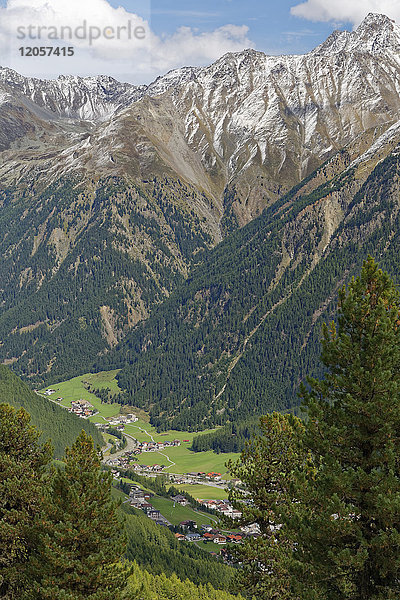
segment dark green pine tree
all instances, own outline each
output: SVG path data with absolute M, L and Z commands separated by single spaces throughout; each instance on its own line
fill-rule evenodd
M 324 380 L 309 379 L 309 389 L 303 387 L 302 394 L 308 415 L 305 442 L 314 457 L 316 473 L 312 481 L 299 478 L 297 485 L 297 500 L 286 523 L 297 541 L 293 555 L 292 571 L 295 596 L 305 600 L 392 600 L 400 598 L 400 323 L 398 290 L 388 274 L 381 271 L 370 256 L 363 266 L 361 275 L 340 291 L 338 325 L 324 326 L 322 361 L 327 370 Z
M 41 447 L 38 441 L 40 434 L 30 423 L 30 416 L 23 409 L 17 410 L 3 403 L 0 407 L 0 598 L 5 599 L 21 598 L 21 593 L 29 591 L 29 581 L 24 574 L 31 554 L 34 542 L 32 532 L 33 520 L 41 509 L 41 499 L 43 495 L 45 470 L 51 458 L 51 448 L 48 443 Z
M 293 599 L 288 569 L 289 561 L 293 544 L 285 528 L 282 528 L 283 516 L 292 505 L 291 485 L 292 475 L 299 466 L 307 470 L 309 464 L 301 443 L 304 431 L 304 425 L 300 419 L 288 414 L 272 413 L 261 418 L 259 427 L 262 435 L 254 438 L 245 447 L 238 462 L 229 461 L 228 466 L 231 475 L 239 479 L 245 484 L 244 488 L 235 488 L 230 491 L 229 497 L 234 506 L 242 512 L 241 525 L 258 524 L 261 536 L 255 539 L 248 538 L 234 550 L 236 561 L 242 566 L 237 570 L 236 581 L 240 590 L 261 600 L 289 600 Z M 247 502 L 250 495 L 252 502 Z
M 127 570 L 119 561 L 125 550 L 125 541 L 123 533 L 123 525 L 117 513 L 118 504 L 111 499 L 112 477 L 110 473 L 101 470 L 100 453 L 94 446 L 93 439 L 82 431 L 71 448 L 66 450 L 65 468 L 60 468 L 55 472 L 47 493 L 47 509 L 38 525 L 40 542 L 38 552 L 32 564 L 32 576 L 37 582 L 36 589 L 37 597 L 41 600 L 118 600 L 126 584 Z

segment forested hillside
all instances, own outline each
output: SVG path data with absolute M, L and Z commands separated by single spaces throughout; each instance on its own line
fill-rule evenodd
M 210 583 L 214 588 L 227 590 L 232 582 L 234 574 L 234 569 L 225 565 L 217 560 L 207 552 L 192 544 L 183 544 L 177 541 L 172 532 L 167 528 L 161 527 L 144 515 L 141 511 L 137 511 L 124 504 L 121 509 L 125 516 L 125 529 L 127 537 L 127 547 L 126 556 L 129 560 L 136 561 L 143 568 L 155 575 L 165 574 L 169 577 L 174 573 L 182 580 L 189 579 L 197 585 Z
M 242 422 L 235 422 L 229 423 L 223 427 L 211 433 L 201 435 L 194 437 L 191 448 L 194 452 L 202 452 L 211 450 L 217 453 L 228 453 L 232 452 L 237 453 L 243 450 L 247 441 L 254 436 L 260 435 L 259 417 Z
M 0 229 L 8 232 L 0 241 L 0 279 L 8 282 L 0 292 L 2 311 L 0 318 L 0 358 L 14 363 L 15 370 L 36 382 L 65 379 L 87 369 L 95 357 L 111 348 L 139 321 L 147 317 L 152 307 L 163 300 L 186 276 L 196 253 L 205 249 L 212 239 L 202 228 L 198 218 L 185 205 L 186 197 L 194 204 L 201 194 L 175 180 L 154 181 L 147 185 L 139 185 L 121 178 L 109 178 L 88 184 L 81 183 L 69 175 L 44 190 L 27 191 L 21 197 L 17 189 L 0 193 L 3 205 L 0 214 Z
M 111 358 L 118 367 L 128 363 L 118 376 L 120 386 L 128 390 L 134 404 L 149 410 L 154 424 L 162 428 L 200 429 L 274 410 L 293 410 L 298 406 L 297 389 L 305 374 L 317 372 L 321 321 L 330 319 L 340 286 L 360 269 L 363 260 L 370 252 L 396 277 L 400 250 L 397 232 L 400 228 L 399 191 L 400 160 L 397 152 L 391 153 L 390 145 L 372 154 L 367 152 L 362 160 L 351 162 L 344 151 L 281 200 L 242 230 L 233 234 L 210 253 L 185 284 L 154 312 L 151 318 L 131 333 Z
M 92 423 L 86 420 L 80 419 L 63 408 L 46 399 L 39 396 L 32 390 L 4 365 L 0 365 L 0 403 L 6 403 L 18 408 L 23 407 L 31 416 L 32 422 L 42 433 L 42 440 L 50 439 L 54 448 L 54 457 L 62 458 L 66 446 L 71 446 L 82 429 L 92 436 L 96 444 L 102 446 L 104 442 L 100 433 Z
M 135 600 L 139 598 L 143 600 L 184 600 L 188 598 L 191 600 L 226 600 L 241 600 L 242 596 L 233 595 L 228 592 L 216 589 L 209 583 L 197 586 L 189 579 L 183 580 L 174 574 L 168 576 L 162 573 L 159 575 L 154 575 L 134 564 L 133 567 L 133 572 L 129 581 L 127 590 L 125 593 L 125 600 Z

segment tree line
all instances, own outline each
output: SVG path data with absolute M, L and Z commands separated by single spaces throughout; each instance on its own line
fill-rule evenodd
M 259 418 L 254 418 L 240 423 L 229 423 L 216 431 L 207 434 L 196 436 L 193 439 L 191 450 L 195 452 L 202 452 L 211 450 L 217 453 L 239 453 L 244 449 L 246 442 L 256 435 L 260 433 Z

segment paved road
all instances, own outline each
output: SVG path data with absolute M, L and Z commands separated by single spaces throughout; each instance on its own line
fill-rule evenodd
M 125 454 L 125 452 L 133 450 L 137 447 L 137 440 L 128 434 L 124 433 L 123 435 L 126 437 L 127 441 L 127 446 L 123 449 L 116 452 L 108 457 L 107 458 L 104 462 L 107 462 L 108 460 L 117 458 Z
M 158 454 L 163 457 L 167 459 L 167 460 L 170 464 L 165 468 L 168 469 L 177 464 L 171 460 L 167 455 L 159 451 L 156 452 L 151 454 Z M 135 425 L 132 426 L 136 428 L 148 435 L 151 441 L 155 443 L 155 441 L 153 435 L 143 428 Z
M 112 444 L 108 442 L 107 443 L 105 449 L 102 449 L 103 454 L 107 452 L 110 448 L 111 450 Z

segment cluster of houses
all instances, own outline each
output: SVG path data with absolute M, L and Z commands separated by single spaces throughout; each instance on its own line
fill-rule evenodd
M 105 462 L 109 465 L 116 469 L 128 470 L 127 469 L 133 470 L 142 475 L 152 477 L 156 474 L 160 474 L 165 470 L 166 466 L 162 464 L 144 465 L 136 463 L 134 457 L 135 453 L 134 449 L 129 451 L 127 451 L 121 456 L 113 458 L 108 458 Z
M 218 483 L 222 483 L 222 477 L 221 473 L 209 472 L 211 473 L 201 472 L 187 472 L 189 473 L 182 474 L 170 475 L 170 479 L 172 483 L 181 485 L 188 484 L 196 484 L 204 482 L 204 481 Z
M 178 541 L 197 542 L 210 542 L 218 545 L 237 544 L 241 544 L 245 539 L 250 537 L 255 538 L 261 535 L 258 525 L 251 525 L 246 527 L 242 527 L 238 530 L 233 532 L 221 531 L 212 527 L 211 525 L 201 525 L 199 532 L 197 524 L 193 521 L 187 520 L 189 521 L 182 521 L 179 525 L 183 533 L 176 533 L 175 537 Z M 221 557 L 229 563 L 229 555 L 221 550 L 219 553 Z
M 232 519 L 237 519 L 241 518 L 242 514 L 239 510 L 236 510 L 228 500 L 205 500 L 197 499 L 201 504 L 209 509 L 212 509 L 219 513 Z M 184 495 L 179 494 L 171 498 L 173 501 L 183 506 L 186 506 L 190 503 Z
M 193 542 L 197 541 L 212 542 L 216 544 L 241 543 L 246 534 L 240 533 L 226 533 L 222 534 L 219 530 L 215 529 L 210 525 L 202 525 L 199 533 L 197 523 L 192 520 L 187 520 L 179 523 L 179 527 L 185 533 L 176 533 L 175 536 L 178 541 L 184 541 Z M 158 509 L 155 509 L 151 503 L 152 493 L 142 490 L 137 484 L 132 484 L 130 489 L 129 500 L 130 505 L 135 508 L 144 511 L 147 516 L 158 524 L 163 525 L 169 525 L 169 523 L 162 515 Z M 185 496 L 179 494 L 170 498 L 172 501 L 178 503 L 183 506 L 189 505 L 189 502 Z
M 154 495 L 149 492 L 146 492 L 138 486 L 133 484 L 130 489 L 129 500 L 130 505 L 135 508 L 144 511 L 148 518 L 154 521 L 159 525 L 168 526 L 169 522 L 163 517 L 159 510 L 155 508 L 150 502 L 151 497 Z
M 126 451 L 122 456 L 108 459 L 106 462 L 115 468 L 128 469 L 134 470 L 140 474 L 151 477 L 155 474 L 161 474 L 167 466 L 163 464 L 157 464 L 149 465 L 139 464 L 135 462 L 135 456 L 144 452 L 150 452 L 162 449 L 167 445 L 171 446 L 181 444 L 178 440 L 170 442 L 164 442 L 164 446 L 157 444 L 149 443 L 145 442 L 138 445 L 134 450 Z M 226 488 L 227 482 L 223 481 L 220 473 L 191 472 L 183 474 L 173 474 L 167 473 L 169 480 L 172 484 L 194 484 L 206 481 L 213 481 Z M 151 449 L 139 450 L 143 446 Z
M 82 418 L 88 418 L 98 413 L 89 402 L 85 400 L 81 399 L 79 400 L 71 402 L 71 408 L 68 409 L 68 411 Z
M 163 442 L 146 441 L 139 443 L 137 447 L 134 452 L 138 455 L 145 452 L 156 452 L 171 447 L 177 447 L 181 445 L 180 440 L 174 440 L 170 441 L 161 441 Z
M 137 471 L 141 474 L 145 476 L 152 476 L 154 473 L 159 474 L 163 472 L 166 467 L 166 466 L 162 464 L 162 465 L 157 464 L 149 465 L 135 464 L 132 468 Z
M 146 510 L 153 506 L 149 503 L 150 498 L 155 494 L 142 490 L 138 485 L 131 484 L 131 487 L 129 495 L 129 501 L 130 505 L 134 507 L 139 509 Z
M 146 452 L 157 452 L 169 447 L 176 447 L 181 445 L 180 440 L 173 440 L 171 441 L 156 442 L 150 441 L 140 442 L 136 441 L 135 449 L 125 451 L 123 455 L 118 457 L 107 459 L 106 463 L 115 468 L 128 469 L 132 469 L 141 474 L 151 476 L 162 473 L 166 466 L 158 464 L 148 465 L 137 464 L 135 461 L 137 456 Z M 107 424 L 107 426 L 114 426 L 114 428 L 122 431 L 126 425 L 122 424 L 115 425 L 113 421 L 112 421 Z M 104 423 L 99 427 L 104 429 Z
M 259 537 L 260 531 L 257 525 L 251 525 L 244 527 L 232 532 L 221 531 L 208 524 L 204 524 L 199 527 L 195 520 L 186 520 L 179 523 L 180 532 L 175 534 L 175 538 L 179 541 L 186 542 L 201 542 L 224 546 L 228 544 L 241 544 L 246 537 Z M 151 504 L 151 498 L 155 495 L 150 492 L 142 490 L 139 485 L 131 484 L 129 496 L 129 502 L 132 507 L 142 510 L 148 517 L 160 525 L 167 526 L 171 525 L 160 512 Z M 217 501 L 203 501 L 203 503 L 208 502 L 215 503 L 214 507 L 218 506 L 231 516 L 235 512 L 231 505 L 227 502 Z M 191 505 L 188 499 L 182 494 L 178 494 L 170 498 L 174 503 L 178 503 L 183 506 Z M 225 553 L 222 550 L 217 552 L 212 552 L 216 557 L 218 553 L 226 562 L 229 562 L 229 552 Z
M 242 513 L 234 508 L 229 501 L 225 500 L 212 500 L 206 499 L 208 500 L 198 500 L 202 505 L 210 509 L 212 509 L 232 519 L 238 519 L 242 517 Z
M 218 545 L 226 546 L 217 552 L 211 552 L 210 555 L 219 556 L 229 565 L 232 561 L 232 557 L 229 548 L 225 545 L 234 544 L 241 544 L 247 537 L 256 538 L 261 536 L 259 526 L 256 524 L 242 527 L 238 530 L 233 532 L 221 531 L 212 527 L 211 525 L 201 525 L 199 532 L 197 525 L 194 521 L 182 521 L 179 525 L 183 533 L 176 533 L 175 537 L 178 541 L 187 542 L 195 542 L 212 543 Z
M 178 541 L 199 542 L 199 541 L 208 542 L 220 545 L 224 545 L 230 543 L 240 544 L 246 536 L 241 533 L 222 533 L 218 530 L 206 525 L 202 525 L 199 532 L 189 532 L 184 534 L 176 533 L 175 536 Z M 188 521 L 184 521 L 180 523 L 180 526 L 183 530 L 192 522 Z
M 112 427 L 119 428 L 122 424 L 124 427 L 124 425 L 132 423 L 138 421 L 138 417 L 134 414 L 129 414 L 125 415 L 121 415 L 115 416 L 109 419 L 109 425 Z

